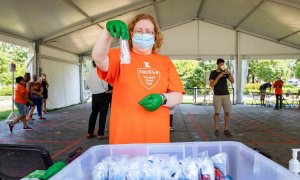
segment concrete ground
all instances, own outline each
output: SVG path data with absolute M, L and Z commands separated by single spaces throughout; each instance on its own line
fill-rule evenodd
M 234 105 L 231 117 L 231 128 L 234 136 L 230 138 L 224 136 L 222 133 L 220 137 L 214 137 L 213 120 L 213 115 L 214 111 L 213 106 L 204 106 L 189 104 L 183 104 L 176 107 L 176 112 L 174 115 L 174 123 L 176 127 L 175 131 L 171 133 L 171 142 L 209 141 L 238 141 L 243 143 L 252 148 L 255 148 L 264 153 L 270 156 L 272 160 L 285 167 L 288 167 L 288 162 L 291 157 L 291 148 L 300 148 L 300 110 L 293 108 L 287 108 L 280 111 L 276 111 L 269 107 Z M 82 147 L 84 151 L 93 145 L 107 144 L 109 140 L 86 139 L 87 132 L 88 120 L 91 110 L 91 103 L 86 103 L 65 108 L 51 112 L 45 116 L 48 120 L 38 120 L 38 117 L 31 126 L 33 131 L 26 131 L 22 129 L 22 124 L 20 123 L 15 126 L 12 135 L 9 131 L 6 122 L 0 122 L 0 143 L 17 144 L 27 144 L 40 145 L 49 150 L 53 161 L 66 161 L 67 155 L 78 147 Z M 223 127 L 224 123 L 222 120 L 219 126 Z M 223 118 L 223 112 L 220 117 Z

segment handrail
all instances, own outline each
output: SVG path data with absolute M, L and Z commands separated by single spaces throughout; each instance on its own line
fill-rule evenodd
M 196 87 L 192 88 L 185 88 L 185 90 L 186 92 L 191 91 L 192 91 L 192 93 L 188 93 L 193 96 L 194 103 L 198 102 L 197 101 L 197 95 L 203 95 L 205 99 L 206 94 L 207 95 L 209 95 L 209 91 L 210 92 L 212 91 L 213 93 L 213 89 L 211 88 L 201 88 Z M 229 91 L 232 96 L 232 104 L 235 104 L 235 98 L 234 100 L 235 94 L 234 88 L 228 88 Z

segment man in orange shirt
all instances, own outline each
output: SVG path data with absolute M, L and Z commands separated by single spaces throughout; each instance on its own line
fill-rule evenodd
M 179 76 L 171 60 L 168 57 L 157 54 L 162 43 L 162 34 L 159 29 L 157 24 L 152 16 L 145 14 L 140 14 L 133 18 L 128 27 L 123 21 L 117 20 L 111 20 L 106 25 L 106 30 L 103 31 L 97 40 L 93 49 L 92 56 L 97 65 L 99 76 L 114 87 L 114 91 L 112 97 L 112 101 L 110 121 L 110 131 L 109 140 L 110 144 L 145 143 L 155 143 L 170 142 L 170 133 L 169 108 L 181 103 L 184 90 Z M 123 65 L 120 61 L 120 49 L 110 49 L 110 47 L 113 37 L 120 38 L 128 40 L 129 44 L 131 62 Z
M 26 122 L 26 104 L 27 100 L 30 104 L 34 104 L 28 99 L 28 92 L 23 85 L 24 83 L 24 78 L 21 76 L 20 76 L 16 78 L 16 84 L 17 82 L 15 89 L 15 96 L 14 98 L 15 104 L 18 110 L 19 114 L 12 122 L 8 124 L 9 126 L 10 132 L 12 133 L 13 128 L 15 124 L 22 120 L 23 124 L 23 129 L 25 130 L 29 130 L 33 129 L 29 127 Z
M 284 82 L 280 79 L 282 78 L 277 77 L 277 79 L 273 84 L 273 88 L 275 89 L 276 103 L 274 110 L 281 110 L 282 108 L 282 96 L 283 92 L 282 88 L 284 84 Z M 278 104 L 280 103 L 280 105 L 278 108 Z

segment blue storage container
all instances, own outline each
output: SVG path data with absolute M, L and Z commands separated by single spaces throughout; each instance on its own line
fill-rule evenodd
M 109 156 L 129 155 L 129 157 L 142 156 L 146 156 L 155 154 L 177 156 L 179 160 L 188 157 L 195 157 L 200 153 L 207 150 L 210 156 L 223 152 L 228 153 L 229 165 L 229 175 L 235 180 L 300 180 L 300 177 L 292 173 L 285 168 L 255 151 L 243 144 L 238 142 L 224 141 L 219 141 L 215 142 L 189 142 L 181 143 L 159 144 L 137 144 L 115 145 L 100 145 L 91 147 L 83 154 L 50 179 L 57 180 L 92 180 L 92 173 L 93 169 L 97 163 L 101 162 L 101 160 Z

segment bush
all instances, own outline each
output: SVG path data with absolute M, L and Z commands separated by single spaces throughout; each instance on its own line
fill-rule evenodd
M 284 84 L 283 88 L 289 88 L 294 89 L 296 87 L 291 84 L 285 83 Z
M 259 90 L 259 88 L 261 84 L 259 83 L 254 83 L 252 84 L 247 84 L 244 86 L 244 90 L 243 93 L 246 94 L 250 94 L 250 92 L 258 92 Z
M 250 94 L 250 92 L 258 92 L 259 90 L 259 88 L 261 84 L 259 83 L 254 83 L 252 84 L 246 84 L 244 87 L 244 92 L 243 90 L 244 95 Z M 287 90 L 290 90 L 292 92 L 297 93 L 299 88 L 294 86 L 290 84 L 284 84 L 283 88 L 282 89 L 285 94 Z M 273 88 L 272 91 L 273 92 L 274 92 Z
M 12 88 L 7 86 L 8 87 L 4 87 L 0 89 L 0 96 L 11 96 L 12 94 Z

